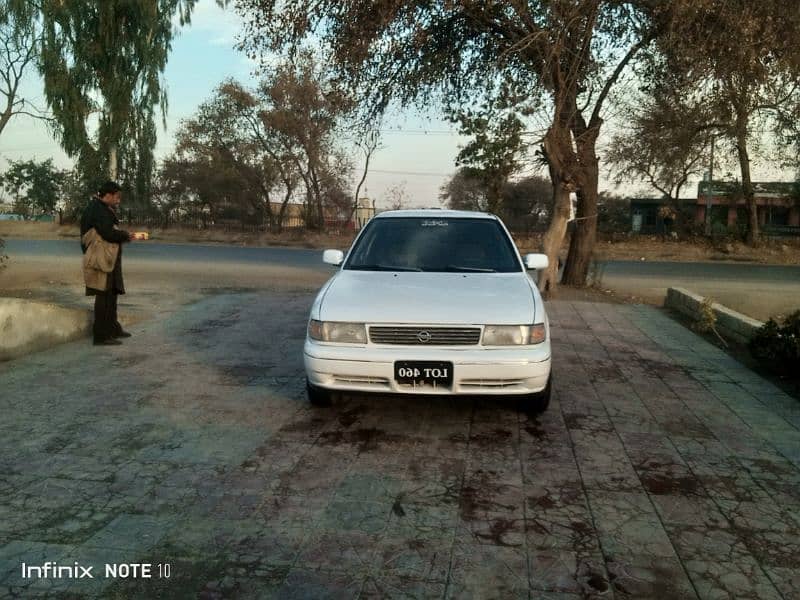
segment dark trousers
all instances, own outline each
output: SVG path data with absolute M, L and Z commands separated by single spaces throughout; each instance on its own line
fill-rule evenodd
M 121 327 L 117 319 L 117 302 L 118 294 L 114 291 L 109 291 L 105 292 L 97 292 L 95 296 L 95 314 L 93 330 L 94 341 L 102 341 L 116 336 L 121 331 Z

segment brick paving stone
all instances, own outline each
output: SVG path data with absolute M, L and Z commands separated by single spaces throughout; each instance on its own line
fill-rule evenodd
M 517 412 L 514 402 L 499 399 L 389 398 L 345 394 L 329 409 L 313 408 L 305 402 L 301 347 L 311 296 L 306 292 L 228 293 L 210 295 L 160 320 L 137 325 L 134 336 L 112 351 L 77 342 L 0 366 L 0 570 L 0 596 L 264 598 L 692 598 L 792 598 L 800 586 L 800 404 L 652 307 L 568 302 L 549 302 L 554 352 L 554 395 L 548 412 L 535 418 Z M 40 564 L 49 561 L 170 563 L 172 577 L 151 580 L 23 581 L 18 572 L 22 560 Z

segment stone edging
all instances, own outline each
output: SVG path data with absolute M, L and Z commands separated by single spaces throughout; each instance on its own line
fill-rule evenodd
M 752 339 L 758 329 L 762 327 L 764 323 L 735 311 L 718 303 L 712 303 L 712 309 L 716 317 L 716 328 L 720 335 L 737 343 L 745 345 Z M 700 319 L 700 308 L 705 298 L 683 288 L 668 288 L 664 306 L 673 309 L 696 321 Z
M 9 360 L 30 353 L 46 349 L 59 344 L 89 336 L 93 317 L 91 311 L 64 308 L 56 305 L 13 298 L 0 298 L 0 361 Z

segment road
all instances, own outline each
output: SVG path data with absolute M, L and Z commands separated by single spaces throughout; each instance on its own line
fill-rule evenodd
M 662 301 L 668 287 L 685 287 L 758 319 L 765 320 L 771 316 L 785 314 L 800 307 L 800 266 L 759 265 L 735 263 L 693 263 L 630 261 L 610 261 L 601 264 L 597 277 L 601 286 L 654 303 Z M 139 242 L 125 247 L 125 260 L 127 265 L 152 264 L 159 262 L 189 261 L 212 268 L 220 268 L 227 264 L 238 264 L 250 268 L 287 268 L 320 275 L 331 273 L 331 268 L 321 262 L 321 251 L 315 249 L 272 247 L 250 247 L 215 245 L 165 244 L 154 242 Z M 6 253 L 13 259 L 45 260 L 51 257 L 77 257 L 80 251 L 77 240 L 31 240 L 9 239 L 6 243 Z
M 267 264 L 297 268 L 328 269 L 321 261 L 322 251 L 313 249 L 277 247 L 252 247 L 217 245 L 169 244 L 149 242 L 136 242 L 125 246 L 124 251 L 125 260 L 156 260 L 210 262 L 234 262 L 246 264 Z M 29 257 L 44 258 L 48 256 L 80 256 L 80 247 L 77 239 L 65 240 L 36 240 L 6 239 L 6 254 L 12 257 Z
M 624 261 L 613 261 L 601 264 L 597 276 L 602 287 L 642 298 L 649 302 L 657 302 L 663 299 L 668 287 L 684 287 L 757 319 L 764 320 L 777 315 L 785 315 L 800 308 L 800 266 L 742 264 L 738 263 L 695 263 Z

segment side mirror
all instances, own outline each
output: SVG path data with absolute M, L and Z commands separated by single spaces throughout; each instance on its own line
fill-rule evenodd
M 542 270 L 548 268 L 549 262 L 547 255 L 543 254 L 526 254 L 523 258 L 524 266 L 529 270 Z
M 332 265 L 337 266 L 341 265 L 344 259 L 344 253 L 340 250 L 328 249 L 323 252 L 323 262 Z

